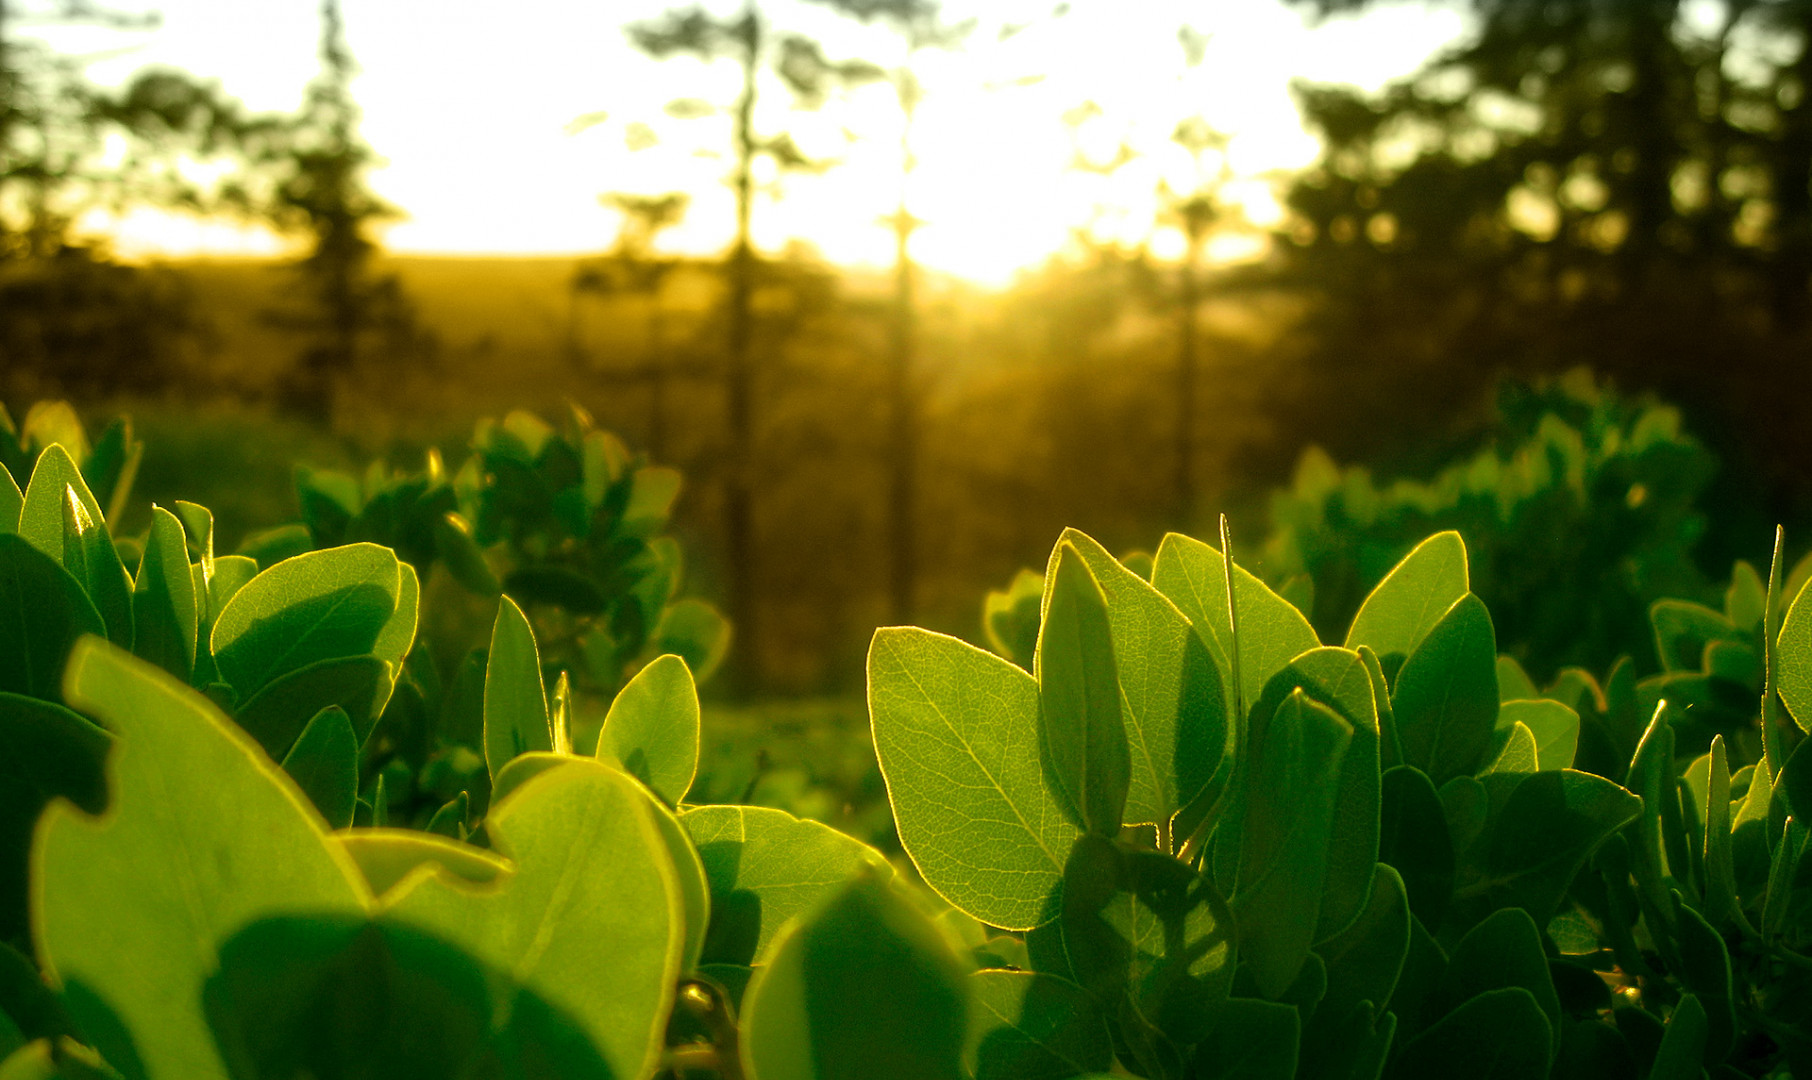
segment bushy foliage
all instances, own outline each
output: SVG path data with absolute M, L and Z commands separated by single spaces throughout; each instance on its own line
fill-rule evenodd
M 259 562 L 214 552 L 205 509 L 158 510 L 143 542 L 117 543 L 72 454 L 56 443 L 40 451 L 22 491 L 0 472 L 0 609 L 28 617 L 0 620 L 0 871 L 11 950 L 0 950 L 0 1076 L 91 1077 L 419 1076 L 947 1080 L 1132 1076 L 1419 1078 L 1471 1070 L 1498 1077 L 1799 1076 L 1812 1065 L 1812 880 L 1804 857 L 1812 794 L 1812 592 L 1790 598 L 1778 551 L 1766 577 L 1739 567 L 1721 611 L 1668 602 L 1652 609 L 1663 682 L 1568 671 L 1544 694 L 1503 654 L 1458 533 L 1427 537 L 1368 594 L 1337 645 L 1221 548 L 1171 533 L 1153 555 L 1117 559 L 1080 531 L 1063 533 L 1044 572 L 993 607 L 992 631 L 1019 663 L 916 627 L 877 630 L 868 658 L 870 725 L 896 828 L 916 876 L 856 839 L 775 809 L 695 802 L 702 730 L 695 681 L 682 656 L 658 655 L 612 694 L 601 726 L 582 732 L 567 679 L 546 667 L 551 644 L 510 594 L 495 597 L 487 649 L 446 688 L 480 732 L 464 766 L 439 759 L 454 795 L 427 820 L 390 818 L 386 767 L 372 776 L 370 748 L 421 666 L 416 565 L 365 539 Z M 1763 682 L 1758 715 L 1705 718 L 1673 696 L 1694 665 L 1710 680 Z
M 1271 497 L 1272 526 L 1259 559 L 1269 580 L 1287 584 L 1300 575 L 1312 583 L 1311 621 L 1325 635 L 1347 625 L 1370 589 L 1420 539 L 1438 530 L 1455 529 L 1467 539 L 1476 591 L 1490 603 L 1507 651 L 1545 677 L 1567 663 L 1603 670 L 1622 653 L 1635 652 L 1645 671 L 1657 666 L 1649 650 L 1641 648 L 1649 605 L 1663 596 L 1707 601 L 1716 594 L 1690 557 L 1706 523 L 1696 504 L 1716 470 L 1713 456 L 1681 427 L 1680 414 L 1669 405 L 1618 396 L 1581 371 L 1536 388 L 1506 383 L 1499 396 L 1500 421 L 1492 445 L 1444 467 L 1429 480 L 1378 481 L 1363 467 L 1341 468 L 1317 449 L 1305 452 L 1291 486 Z

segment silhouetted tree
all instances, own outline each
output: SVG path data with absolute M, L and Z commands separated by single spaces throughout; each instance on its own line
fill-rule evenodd
M 789 133 L 766 134 L 758 130 L 755 118 L 765 70 L 771 68 L 789 88 L 798 103 L 813 104 L 835 83 L 873 77 L 872 64 L 831 62 L 816 43 L 797 35 L 777 32 L 752 0 L 736 16 L 720 19 L 699 8 L 671 11 L 653 21 L 632 24 L 626 29 L 632 43 L 657 60 L 687 54 L 708 61 L 730 60 L 741 70 L 741 89 L 729 111 L 733 119 L 733 165 L 729 181 L 736 200 L 736 230 L 728 261 L 728 327 L 724 379 L 727 402 L 727 459 L 724 472 L 724 515 L 727 552 L 731 568 L 729 610 L 740 641 L 757 641 L 755 588 L 756 550 L 753 489 L 757 458 L 755 415 L 758 375 L 754 345 L 757 260 L 751 232 L 757 158 L 768 157 L 782 170 L 821 167 L 802 152 Z M 679 117 L 713 115 L 717 110 L 710 103 L 688 100 L 670 104 L 669 112 Z M 745 687 L 753 681 L 746 650 L 739 650 L 730 667 L 730 680 Z
M 268 121 L 245 116 L 239 105 L 185 73 L 155 68 L 142 71 L 117 91 L 97 87 L 86 78 L 81 60 L 57 53 L 42 41 L 17 36 L 20 28 L 83 25 L 136 34 L 156 27 L 157 16 L 116 12 L 81 0 L 23 3 L 0 3 L 0 372 L 15 393 L 101 393 L 155 388 L 172 377 L 199 329 L 180 286 L 164 272 L 117 263 L 95 238 L 75 235 L 75 223 L 90 210 L 120 211 L 143 206 L 203 213 L 245 208 L 246 151 Z M 181 168 L 185 159 L 236 164 L 214 183 L 199 183 Z
M 1786 490 L 1807 488 L 1799 463 L 1812 447 L 1799 405 L 1812 391 L 1805 355 L 1812 339 L 1812 5 L 1800 0 L 1578 4 L 1528 0 L 1469 0 L 1478 30 L 1378 96 L 1327 86 L 1299 86 L 1303 112 L 1327 143 L 1319 164 L 1292 187 L 1276 278 L 1311 302 L 1298 376 L 1282 386 L 1299 422 L 1346 454 L 1427 438 L 1429 427 L 1410 418 L 1466 414 L 1497 371 L 1550 372 L 1587 360 L 1629 387 L 1653 387 L 1688 405 L 1724 445 L 1761 440 L 1756 459 L 1796 462 L 1773 477 Z M 1305 0 L 1323 13 L 1365 8 L 1369 0 Z M 1365 420 L 1341 426 L 1340 413 Z
M 584 295 L 641 297 L 646 307 L 646 337 L 642 363 L 629 371 L 612 371 L 610 378 L 647 384 L 649 391 L 649 419 L 648 452 L 655 461 L 666 460 L 666 401 L 669 382 L 679 373 L 668 354 L 662 287 L 680 261 L 656 251 L 657 236 L 682 221 L 691 198 L 681 191 L 649 195 L 615 192 L 603 196 L 602 201 L 618 210 L 623 219 L 611 254 L 579 264 L 570 282 L 573 306 L 569 337 L 570 360 L 577 366 L 588 368 L 589 358 L 579 334 L 578 299 Z
M 888 406 L 887 467 L 887 521 L 891 622 L 903 625 L 914 621 L 918 536 L 916 504 L 920 410 L 915 360 L 919 339 L 915 301 L 917 270 L 910 249 L 912 235 L 922 223 L 910 210 L 910 185 L 917 162 L 912 143 L 914 119 L 924 91 L 915 65 L 922 50 L 958 48 L 978 24 L 974 18 L 955 23 L 942 22 L 937 0 L 818 0 L 832 8 L 865 21 L 882 21 L 896 32 L 904 51 L 886 75 L 894 91 L 900 118 L 899 142 L 900 184 L 895 211 L 884 219 L 895 237 L 894 285 L 886 380 Z
M 369 356 L 372 338 L 388 352 L 393 363 L 421 344 L 412 311 L 394 274 L 378 274 L 371 265 L 377 249 L 367 232 L 371 224 L 399 216 L 399 211 L 370 190 L 364 174 L 377 156 L 358 133 L 359 110 L 350 90 L 357 68 L 346 44 L 338 0 L 322 0 L 321 72 L 308 88 L 302 110 L 286 126 L 273 151 L 283 170 L 268 211 L 280 228 L 309 233 L 313 246 L 298 268 L 310 291 L 308 309 L 273 312 L 272 320 L 309 338 L 282 392 L 286 404 L 304 414 L 322 420 L 330 414 L 337 385 Z

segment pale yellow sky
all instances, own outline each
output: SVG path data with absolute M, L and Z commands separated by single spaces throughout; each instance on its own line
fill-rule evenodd
M 920 164 L 910 184 L 910 206 L 927 223 L 915 239 L 915 255 L 927 266 L 995 284 L 1061 250 L 1077 226 L 1131 242 L 1151 233 L 1158 181 L 1190 187 L 1193 164 L 1168 138 L 1179 120 L 1198 114 L 1230 135 L 1231 197 L 1262 225 L 1275 218 L 1276 174 L 1308 164 L 1316 153 L 1287 89 L 1293 76 L 1376 87 L 1412 69 L 1467 28 L 1454 6 L 1420 0 L 1382 4 L 1366 15 L 1313 26 L 1306 12 L 1274 0 L 1075 0 L 1064 18 L 1049 19 L 1050 1 L 951 0 L 951 17 L 979 16 L 982 25 L 962 52 L 920 54 L 927 95 L 913 133 Z M 619 219 L 597 201 L 602 192 L 689 190 L 693 208 L 665 246 L 698 255 L 723 249 L 731 232 L 734 207 L 723 177 L 730 133 L 727 117 L 675 122 L 661 113 L 664 102 L 684 95 L 728 104 L 737 90 L 734 65 L 650 60 L 626 44 L 622 23 L 656 15 L 667 5 L 639 0 L 343 0 L 350 46 L 364 69 L 354 89 L 364 110 L 363 134 L 387 162 L 370 175 L 372 186 L 409 215 L 382 234 L 387 247 L 402 254 L 556 254 L 595 252 L 610 245 Z M 790 114 L 777 80 L 759 117 L 769 133 L 789 127 L 807 152 L 843 161 L 821 176 L 789 176 L 755 211 L 757 243 L 770 248 L 801 239 L 841 264 L 886 265 L 892 240 L 877 218 L 891 210 L 899 190 L 898 119 L 889 88 L 870 86 L 811 114 Z M 91 65 L 91 77 L 109 83 L 150 62 L 175 65 L 212 79 L 255 109 L 293 109 L 316 68 L 317 6 L 314 0 L 162 0 L 163 27 L 135 38 L 138 49 Z M 120 222 L 96 222 L 128 256 L 275 252 L 282 242 L 257 231 L 141 211 Z M 891 66 L 901 47 L 885 29 L 859 26 L 799 0 L 763 4 L 776 26 L 819 36 L 833 58 L 858 55 Z M 1123 141 L 1140 155 L 1108 181 L 1067 168 L 1077 140 L 1104 157 Z M 1175 35 L 1184 23 L 1211 35 L 1204 64 L 1189 71 Z M 60 31 L 59 48 L 99 50 L 120 42 L 97 31 Z M 636 122 L 656 127 L 662 145 L 634 152 L 626 135 Z M 1073 133 L 1060 118 L 1087 100 L 1101 106 L 1098 117 Z M 602 109 L 609 119 L 578 134 L 566 133 L 574 118 Z M 1229 235 L 1214 253 L 1233 258 L 1254 242 Z M 1001 44 L 997 27 L 1030 20 L 1031 28 Z M 1159 231 L 1160 255 L 1181 244 Z

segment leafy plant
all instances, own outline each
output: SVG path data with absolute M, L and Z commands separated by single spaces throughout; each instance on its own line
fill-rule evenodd
M 1260 560 L 1270 581 L 1284 582 L 1301 575 L 1313 582 L 1312 605 L 1303 605 L 1318 630 L 1331 635 L 1348 623 L 1371 588 L 1420 538 L 1452 528 L 1468 538 L 1474 585 L 1491 606 L 1508 653 L 1545 678 L 1569 663 L 1602 671 L 1621 655 L 1637 651 L 1644 670 L 1654 670 L 1646 649 L 1638 649 L 1650 604 L 1663 597 L 1712 600 L 1711 589 L 1689 556 L 1706 523 L 1695 507 L 1716 467 L 1709 453 L 1682 429 L 1678 410 L 1651 401 L 1621 397 L 1581 371 L 1540 387 L 1506 383 L 1499 395 L 1500 424 L 1492 446 L 1447 465 L 1428 480 L 1377 481 L 1363 467 L 1341 468 L 1316 448 L 1304 453 L 1291 486 L 1271 497 L 1272 526 Z
M 440 770 L 459 789 L 416 830 L 390 824 L 389 765 L 372 771 L 371 743 L 416 681 L 417 572 L 389 549 L 363 540 L 258 564 L 212 553 L 204 509 L 158 510 L 133 574 L 71 456 L 55 444 L 41 453 L 14 512 L 0 513 L 0 613 L 0 681 L 0 828 L 21 954 L 0 949 L 0 1076 L 214 1077 L 416 1075 L 747 1078 L 1418 1077 L 1468 1069 L 1496 1077 L 1796 1076 L 1812 1065 L 1812 890 L 1803 820 L 1812 808 L 1812 596 L 1787 594 L 1778 553 L 1767 577 L 1741 572 L 1720 617 L 1761 644 L 1760 717 L 1713 732 L 1708 754 L 1675 753 L 1697 719 L 1665 694 L 1646 722 L 1628 664 L 1604 682 L 1568 672 L 1543 695 L 1499 648 L 1459 534 L 1422 541 L 1368 594 L 1339 645 L 1325 645 L 1302 612 L 1216 547 L 1172 533 L 1153 556 L 1118 560 L 1082 532 L 1064 532 L 1043 575 L 1030 656 L 1014 661 L 915 627 L 878 630 L 869 656 L 871 726 L 900 839 L 927 891 L 859 840 L 772 808 L 693 804 L 702 721 L 686 659 L 658 655 L 615 692 L 590 748 L 577 739 L 571 682 L 521 604 L 498 595 L 488 649 L 440 694 L 476 716 L 475 765 Z M 1663 650 L 1708 661 L 1731 638 L 1693 609 L 1656 608 Z

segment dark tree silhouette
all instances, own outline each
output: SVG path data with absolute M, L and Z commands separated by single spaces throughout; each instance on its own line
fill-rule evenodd
M 827 59 L 815 41 L 776 30 L 752 0 L 734 17 L 718 18 L 697 7 L 672 11 L 653 21 L 631 24 L 626 31 L 633 44 L 657 60 L 682 55 L 735 63 L 741 72 L 741 89 L 729 111 L 733 119 L 733 164 L 729 182 L 736 199 L 736 230 L 728 260 L 728 328 L 723 376 L 727 402 L 727 446 L 724 474 L 724 517 L 727 552 L 731 570 L 729 609 L 740 641 L 759 640 L 757 627 L 754 483 L 758 462 L 755 415 L 759 376 L 754 340 L 758 258 L 752 241 L 751 222 L 756 193 L 755 172 L 757 158 L 768 157 L 782 170 L 820 168 L 825 164 L 806 158 L 789 133 L 766 134 L 757 129 L 755 118 L 765 70 L 772 69 L 789 88 L 797 105 L 815 105 L 834 84 L 874 77 L 873 67 L 860 62 L 836 63 Z M 749 650 L 739 650 L 730 663 L 729 680 L 746 689 L 753 680 Z M 668 112 L 681 117 L 713 115 L 717 107 L 691 99 L 671 104 Z
M 572 309 L 569 321 L 569 352 L 571 362 L 589 378 L 603 377 L 646 385 L 649 392 L 648 452 L 655 461 L 667 460 L 667 394 L 673 378 L 696 373 L 678 368 L 671 357 L 661 288 L 681 261 L 657 253 L 656 241 L 660 233 L 682 222 L 691 197 L 679 191 L 655 195 L 614 192 L 601 197 L 603 202 L 619 211 L 623 221 L 611 253 L 579 264 L 570 282 Z M 583 343 L 579 317 L 581 296 L 639 296 L 645 305 L 645 344 L 642 364 L 626 371 L 617 370 L 604 374 L 590 371 L 590 356 Z
M 1549 372 L 1587 361 L 1628 387 L 1651 387 L 1687 404 L 1697 425 L 1756 469 L 1772 468 L 1776 513 L 1809 488 L 1800 463 L 1812 446 L 1799 405 L 1812 391 L 1812 324 L 1812 5 L 1800 0 L 1736 0 L 1692 7 L 1672 0 L 1611 4 L 1469 0 L 1477 32 L 1376 97 L 1337 87 L 1299 86 L 1303 112 L 1327 142 L 1322 159 L 1289 193 L 1292 216 L 1274 279 L 1311 302 L 1296 377 L 1280 382 L 1297 426 L 1311 429 L 1343 456 L 1432 442 L 1427 418 L 1469 415 L 1498 371 Z M 1365 8 L 1369 0 L 1306 0 L 1323 13 Z M 1337 424 L 1341 414 L 1367 416 L 1364 425 Z
M 922 222 L 909 211 L 910 182 L 917 163 L 912 143 L 915 116 L 924 92 L 915 65 L 922 50 L 959 48 L 978 23 L 972 19 L 950 24 L 941 20 L 940 5 L 934 0 L 817 0 L 863 21 L 881 21 L 896 31 L 904 53 L 885 76 L 893 87 L 900 116 L 900 187 L 894 212 L 884 219 L 895 237 L 894 291 L 890 318 L 886 386 L 888 417 L 886 461 L 890 620 L 902 626 L 914 621 L 918 558 L 917 489 L 921 390 L 915 368 L 919 337 L 915 298 L 918 272 L 911 253 L 911 238 Z
M 309 234 L 313 246 L 298 268 L 309 289 L 309 308 L 272 313 L 272 321 L 305 335 L 308 341 L 282 391 L 287 406 L 320 421 L 330 416 L 337 387 L 379 344 L 394 362 L 421 344 L 412 312 L 395 275 L 377 273 L 372 264 L 377 247 L 367 234 L 371 224 L 399 216 L 399 211 L 370 190 L 364 175 L 377 156 L 358 134 L 359 110 L 349 86 L 358 69 L 346 44 L 338 0 L 322 0 L 321 72 L 308 88 L 302 110 L 285 126 L 272 151 L 282 171 L 268 211 L 279 228 Z
M 157 16 L 117 12 L 80 0 L 34 3 L 0 3 L 0 383 L 21 394 L 62 393 L 86 394 L 152 389 L 177 376 L 199 328 L 177 283 L 166 272 L 116 263 L 102 242 L 75 234 L 75 223 L 91 209 L 120 211 L 143 206 L 201 213 L 247 209 L 248 153 L 270 121 L 249 116 L 216 88 L 182 72 L 152 68 L 140 72 L 118 90 L 102 89 L 85 78 L 82 60 L 56 53 L 43 42 L 18 34 L 31 27 L 83 25 L 134 35 L 156 28 Z M 183 158 L 235 164 L 214 184 L 194 182 L 179 166 Z

